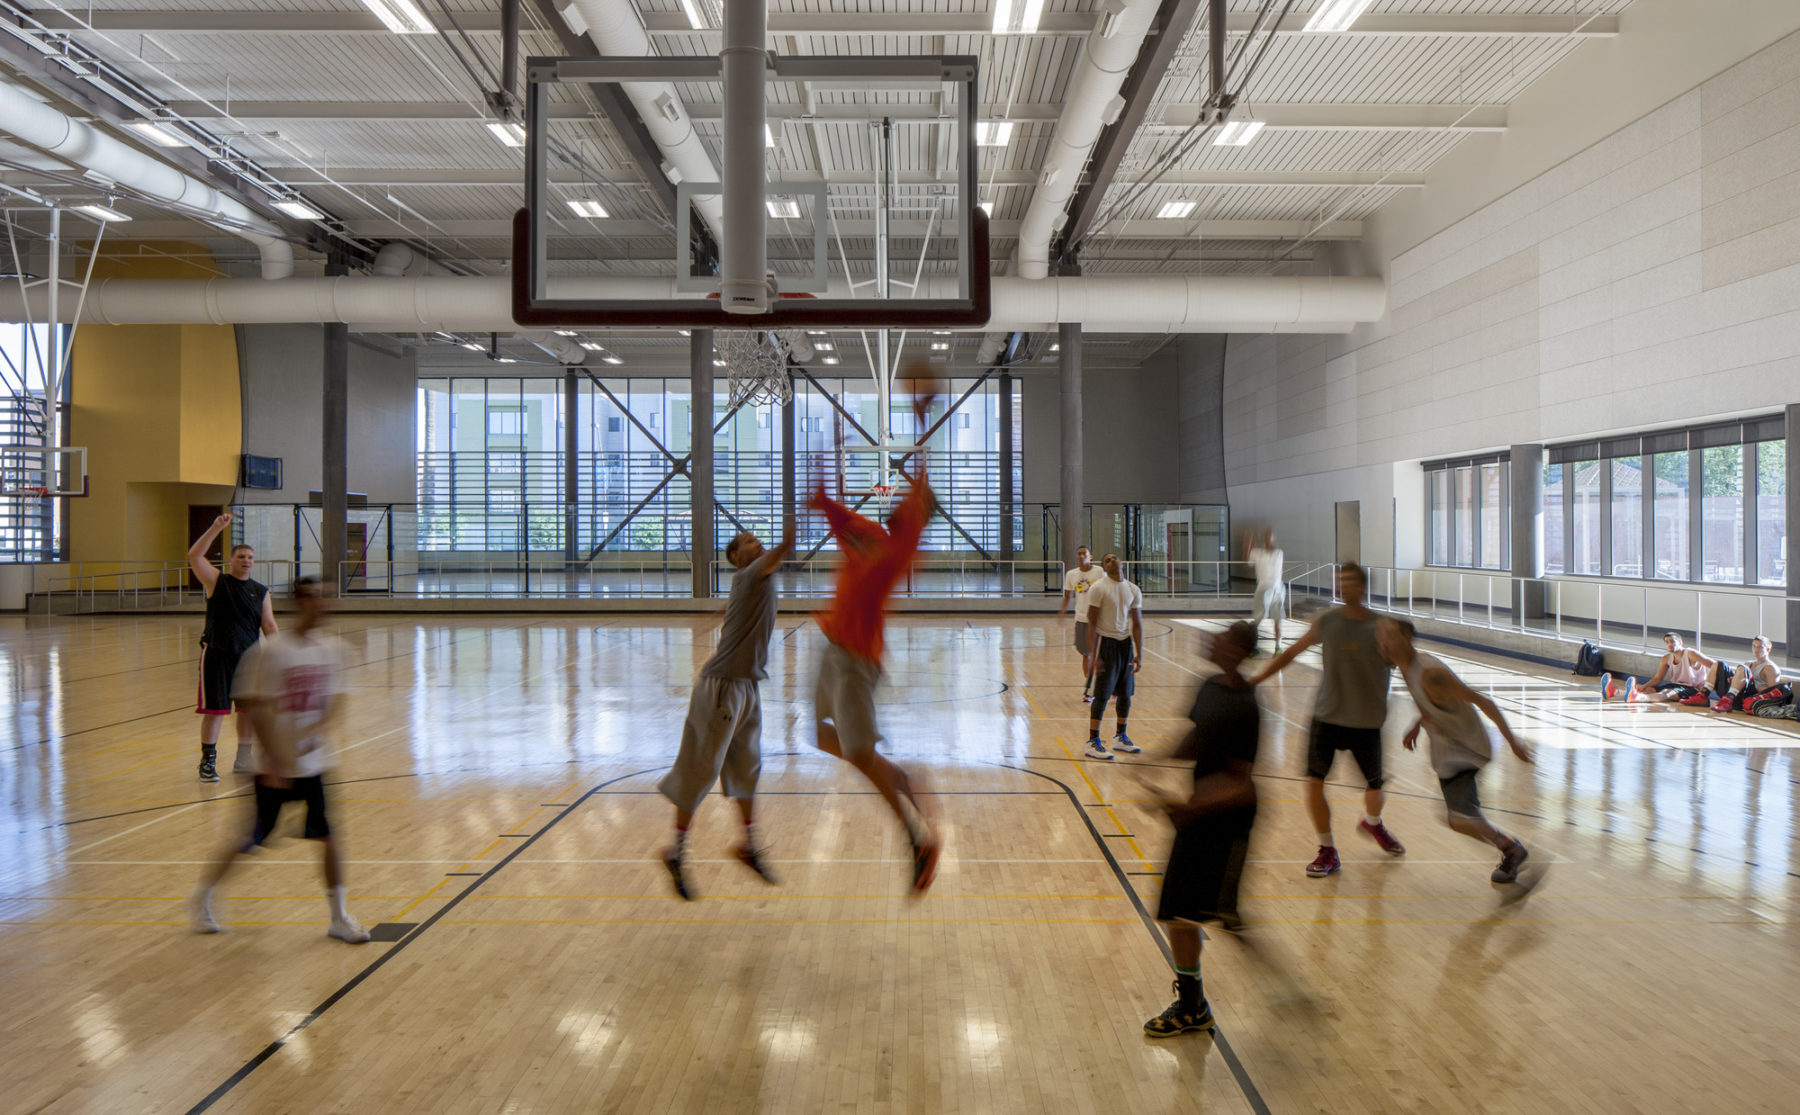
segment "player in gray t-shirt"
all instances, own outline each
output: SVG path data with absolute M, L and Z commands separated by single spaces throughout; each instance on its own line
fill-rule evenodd
M 715 781 L 722 780 L 725 794 L 737 801 L 745 827 L 743 844 L 736 849 L 737 858 L 771 884 L 776 881 L 760 855 L 753 828 L 753 794 L 760 771 L 760 699 L 758 682 L 767 677 L 768 646 L 776 618 L 776 595 L 773 576 L 794 546 L 795 526 L 791 517 L 784 526 L 784 538 L 774 550 L 767 550 L 752 532 L 739 533 L 727 547 L 727 558 L 736 567 L 716 650 L 695 680 L 676 762 L 658 787 L 675 806 L 675 841 L 662 855 L 677 894 L 685 900 L 694 896 L 684 876 L 685 839 L 696 811 Z
M 1345 562 L 1337 570 L 1337 593 L 1344 605 L 1321 612 L 1307 633 L 1280 654 L 1250 680 L 1259 685 L 1316 644 L 1322 651 L 1321 677 L 1310 730 L 1306 774 L 1306 804 L 1318 835 L 1319 852 L 1305 872 L 1317 879 L 1338 871 L 1341 865 L 1330 829 L 1330 808 L 1324 793 L 1324 781 L 1339 751 L 1350 751 L 1365 779 L 1364 816 L 1358 826 L 1389 855 L 1404 855 L 1405 847 L 1387 830 L 1380 817 L 1385 800 L 1381 729 L 1386 717 L 1391 668 L 1376 645 L 1377 614 L 1366 607 L 1366 575 L 1359 565 Z

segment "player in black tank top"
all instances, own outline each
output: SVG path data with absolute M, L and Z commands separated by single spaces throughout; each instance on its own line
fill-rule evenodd
M 206 550 L 233 519 L 229 513 L 219 516 L 188 552 L 189 566 L 206 590 L 206 619 L 202 642 L 199 689 L 196 712 L 202 715 L 199 778 L 206 782 L 217 782 L 216 749 L 221 720 L 232 712 L 231 685 L 240 656 L 263 635 L 277 631 L 268 587 L 249 578 L 255 562 L 253 549 L 243 544 L 232 548 L 227 572 L 222 573 L 206 558 Z M 249 719 L 238 714 L 238 748 L 233 768 L 236 773 L 254 773 Z

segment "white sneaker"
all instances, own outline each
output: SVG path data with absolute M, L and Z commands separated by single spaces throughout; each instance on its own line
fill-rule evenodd
M 1097 738 L 1090 738 L 1084 752 L 1087 757 L 1095 759 L 1110 761 L 1115 757 Z
M 1113 738 L 1111 746 L 1114 751 L 1131 754 L 1138 754 L 1143 750 L 1124 734 L 1120 733 Z
M 234 774 L 257 774 L 254 759 L 254 747 L 250 744 L 239 744 L 235 755 L 232 769 Z
M 371 938 L 370 932 L 351 916 L 347 915 L 343 918 L 333 918 L 328 929 L 328 935 L 339 940 L 355 944 L 368 942 Z
M 210 908 L 210 897 L 205 890 L 194 892 L 188 903 L 191 925 L 194 932 L 204 934 L 216 934 L 225 930 L 216 920 Z

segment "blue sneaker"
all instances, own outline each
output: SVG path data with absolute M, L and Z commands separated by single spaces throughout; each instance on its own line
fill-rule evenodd
M 1141 752 L 1141 748 L 1134 744 L 1124 732 L 1118 732 L 1111 742 L 1112 750 L 1123 753 L 1134 754 Z
M 1610 673 L 1603 673 L 1600 678 L 1600 688 L 1603 700 L 1613 699 L 1618 695 L 1618 691 Z

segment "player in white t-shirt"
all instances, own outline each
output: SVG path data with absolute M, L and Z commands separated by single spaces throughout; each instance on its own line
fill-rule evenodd
M 1108 698 L 1116 698 L 1117 732 L 1112 741 L 1112 750 L 1134 754 L 1142 750 L 1130 740 L 1126 730 L 1136 676 L 1141 664 L 1142 637 L 1141 618 L 1142 593 L 1136 585 L 1122 577 L 1122 567 L 1116 555 L 1108 553 L 1100 564 L 1107 575 L 1089 588 L 1086 595 L 1094 671 L 1097 679 L 1090 717 L 1090 734 L 1084 754 L 1093 759 L 1110 760 L 1114 757 L 1100 739 L 1100 725 Z
M 1067 571 L 1064 580 L 1062 601 L 1058 613 L 1059 617 L 1074 608 L 1075 618 L 1074 645 L 1082 657 L 1084 677 L 1083 703 L 1092 701 L 1091 689 L 1094 675 L 1085 597 L 1088 589 L 1106 575 L 1092 563 L 1090 550 L 1086 545 L 1077 549 L 1078 566 Z
M 294 591 L 299 620 L 291 632 L 265 637 L 244 654 L 232 687 L 233 698 L 247 711 L 256 730 L 254 821 L 247 842 L 227 849 L 207 872 L 190 902 L 193 928 L 202 934 L 222 931 L 210 908 L 215 891 L 237 857 L 267 843 L 283 807 L 290 802 L 305 803 L 304 838 L 321 841 L 331 917 L 328 935 L 353 944 L 369 941 L 370 933 L 347 912 L 340 851 L 331 834 L 322 779 L 331 759 L 325 731 L 342 708 L 342 649 L 339 641 L 318 629 L 327 608 L 319 578 L 308 576 L 297 580 Z
M 1276 544 L 1274 531 L 1265 531 L 1260 538 L 1252 537 L 1248 544 L 1246 557 L 1254 572 L 1255 582 L 1251 623 L 1257 627 L 1259 632 L 1264 619 L 1272 618 L 1276 650 L 1281 650 L 1281 627 L 1285 588 L 1282 578 L 1284 566 L 1284 553 Z

